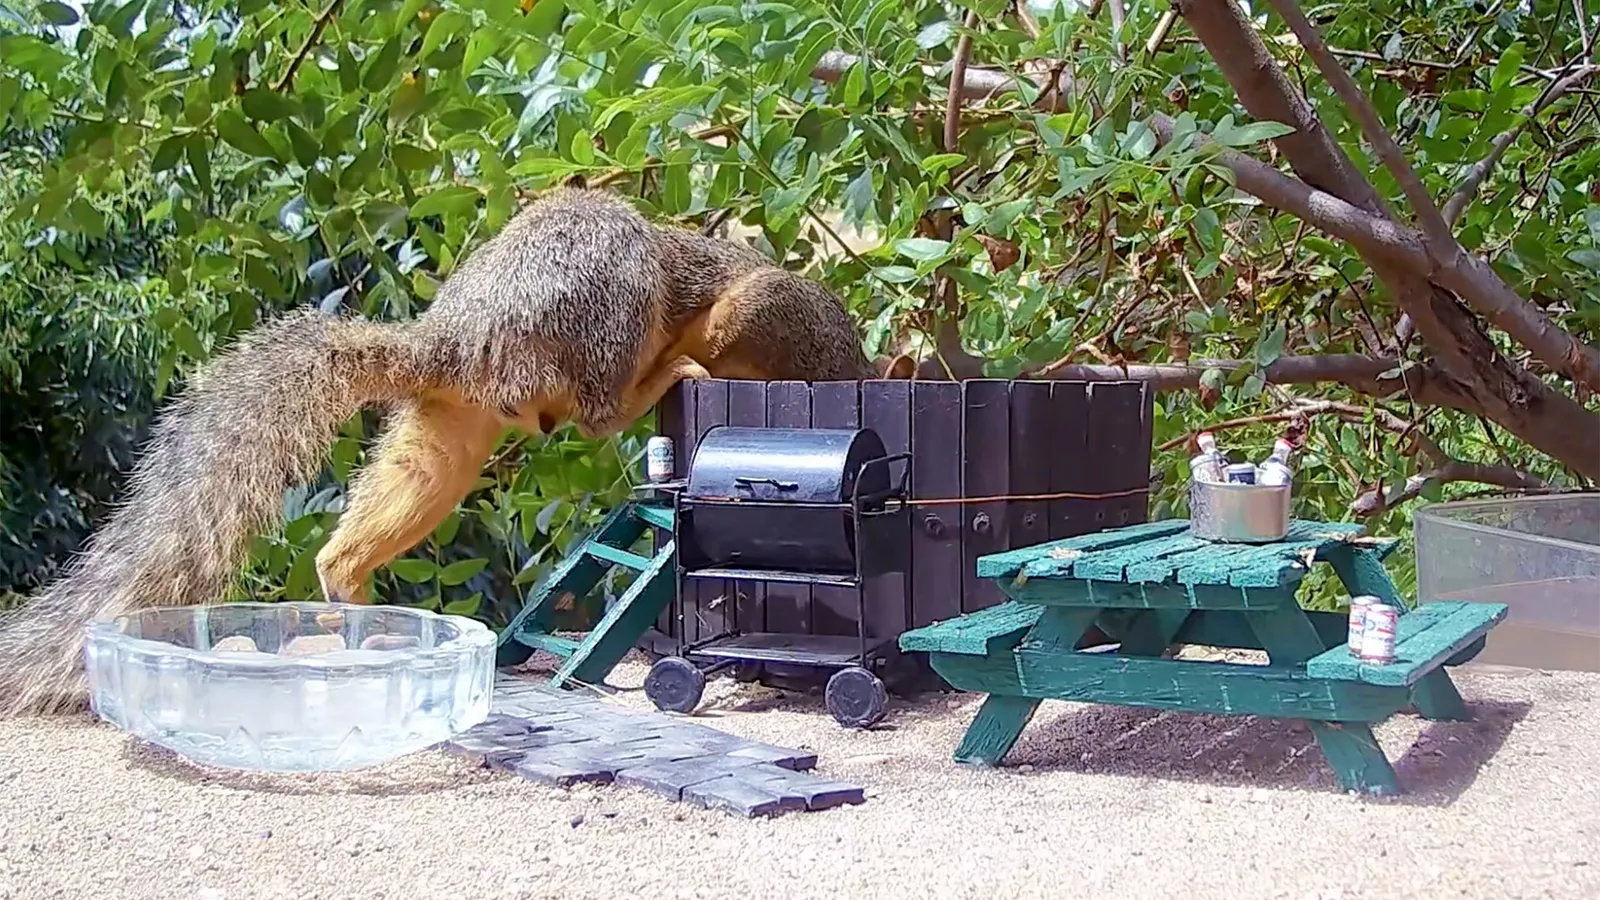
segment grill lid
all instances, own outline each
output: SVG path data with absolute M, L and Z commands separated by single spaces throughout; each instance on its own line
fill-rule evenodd
M 864 463 L 888 455 L 880 437 L 870 429 L 764 428 L 717 425 L 703 436 L 692 458 L 685 495 L 691 499 L 743 499 L 803 503 L 849 503 L 856 476 Z M 890 490 L 889 466 L 879 465 L 865 471 L 861 485 L 862 496 Z

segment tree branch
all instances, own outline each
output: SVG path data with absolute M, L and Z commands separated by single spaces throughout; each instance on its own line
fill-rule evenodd
M 1493 485 L 1517 491 L 1548 491 L 1552 489 L 1549 484 L 1536 476 L 1505 465 L 1474 463 L 1451 459 L 1437 467 L 1410 477 L 1403 484 L 1393 486 L 1386 491 L 1379 488 L 1365 492 L 1352 501 L 1349 508 L 1354 515 L 1370 517 L 1415 498 L 1433 486 L 1457 482 L 1469 482 Z
M 1463 252 L 1420 178 L 1408 163 L 1364 93 L 1330 52 L 1319 31 L 1309 21 L 1294 0 L 1269 0 L 1311 56 L 1333 89 L 1355 116 L 1370 143 L 1400 185 L 1420 222 L 1431 254 L 1438 263 L 1447 264 Z
M 1370 252 L 1360 252 L 1380 281 L 1388 287 L 1413 327 L 1436 356 L 1444 372 L 1469 389 L 1489 417 L 1529 443 L 1592 478 L 1600 477 L 1600 456 L 1592 451 L 1600 441 L 1600 417 L 1499 354 L 1477 320 L 1446 290 L 1428 281 L 1425 271 Z M 1253 117 L 1290 124 L 1297 132 L 1273 140 L 1294 170 L 1307 184 L 1367 212 L 1388 218 L 1388 211 L 1369 181 L 1357 171 L 1286 77 L 1233 0 L 1176 0 L 1179 9 Z
M 330 0 L 329 4 L 317 17 L 311 30 L 292 59 L 287 70 L 272 87 L 272 91 L 280 93 L 292 85 L 295 74 L 320 39 L 324 30 L 337 15 L 342 5 L 342 0 Z
M 1506 151 L 1521 133 L 1541 112 L 1591 75 L 1600 70 L 1600 66 L 1581 64 L 1569 74 L 1559 80 L 1549 83 L 1539 96 L 1522 110 L 1522 120 L 1499 134 L 1493 141 L 1489 152 L 1472 167 L 1445 203 L 1442 213 L 1446 223 L 1453 226 L 1476 194 L 1482 183 Z

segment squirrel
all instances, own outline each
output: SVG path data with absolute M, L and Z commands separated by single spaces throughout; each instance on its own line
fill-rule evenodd
M 532 200 L 443 281 L 430 307 L 410 321 L 382 323 L 302 309 L 259 324 L 201 369 L 178 398 L 159 414 L 131 474 L 127 497 L 54 582 L 0 620 L 0 717 L 82 709 L 88 696 L 82 665 L 86 622 L 148 607 L 218 603 L 239 569 L 254 535 L 278 520 L 285 489 L 315 477 L 341 424 L 365 406 L 389 406 L 391 413 L 370 460 L 351 481 L 346 509 L 314 562 L 326 600 L 365 604 L 370 575 L 425 539 L 467 495 L 507 427 L 547 435 L 569 421 L 587 439 L 617 434 L 649 410 L 682 379 L 833 380 L 910 377 L 914 364 L 903 355 L 869 363 L 842 301 L 821 285 L 777 266 L 749 246 L 651 222 L 621 198 L 598 189 L 560 186 Z

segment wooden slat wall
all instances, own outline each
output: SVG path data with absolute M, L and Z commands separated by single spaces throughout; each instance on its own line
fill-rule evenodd
M 890 454 L 909 452 L 911 448 L 911 400 L 912 382 L 903 380 L 877 380 L 860 383 L 862 426 L 876 431 Z M 895 575 L 875 579 L 869 584 L 867 594 L 867 632 L 869 637 L 885 639 L 894 637 L 908 629 L 911 615 L 911 593 L 909 589 L 914 570 L 908 567 L 903 581 Z M 891 478 L 898 478 L 909 460 L 891 465 Z M 908 520 L 906 546 L 910 546 L 909 531 L 917 527 L 914 518 Z
M 815 428 L 858 428 L 861 418 L 859 381 L 819 382 L 812 385 L 811 426 Z M 822 635 L 852 635 L 856 633 L 856 622 L 860 615 L 857 592 L 853 589 L 827 586 L 814 586 L 811 590 L 812 597 L 810 633 Z
M 763 427 L 767 425 L 767 382 L 741 380 L 729 382 L 728 425 Z M 741 632 L 761 632 L 766 630 L 766 586 L 759 582 L 729 582 L 729 587 L 736 592 L 735 623 Z
M 989 606 L 1003 599 L 995 587 L 974 577 L 976 559 L 984 554 L 1147 520 L 1148 498 L 1142 494 L 1101 500 L 1075 499 L 924 505 L 914 500 L 1064 492 L 1105 493 L 1144 487 L 1149 479 L 1153 395 L 1140 383 L 1033 382 L 980 379 L 960 383 L 924 381 L 804 382 L 701 381 L 680 383 L 659 406 L 659 430 L 675 440 L 677 476 L 686 476 L 698 438 L 717 423 L 779 427 L 867 427 L 876 430 L 890 453 L 913 450 L 910 572 L 903 593 L 895 578 L 880 579 L 868 588 L 867 613 L 869 635 L 889 639 L 903 630 Z M 736 607 L 738 630 L 820 634 L 853 634 L 856 614 L 854 591 L 793 585 L 742 585 L 736 597 L 721 583 L 686 594 L 685 615 L 689 640 L 702 639 L 734 624 L 727 610 Z M 664 618 L 657 628 L 676 636 L 676 628 Z
M 812 588 L 806 585 L 772 583 L 767 585 L 766 623 L 769 631 L 784 633 L 812 634 L 811 607 Z M 810 427 L 812 405 L 811 386 L 804 382 L 787 381 L 768 383 L 768 427 Z

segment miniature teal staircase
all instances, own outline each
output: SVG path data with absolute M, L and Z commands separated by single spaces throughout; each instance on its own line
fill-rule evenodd
M 496 664 L 501 667 L 519 665 L 540 649 L 564 660 L 550 683 L 559 687 L 570 681 L 598 685 L 670 604 L 673 592 L 673 543 L 669 540 L 650 559 L 627 550 L 650 527 L 673 529 L 672 509 L 630 501 L 613 510 L 592 533 L 582 539 L 531 594 L 521 610 L 500 635 Z M 631 585 L 582 640 L 573 640 L 550 633 L 557 610 L 587 596 L 615 565 L 639 573 Z

